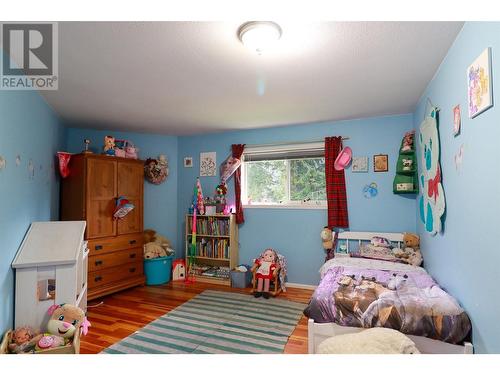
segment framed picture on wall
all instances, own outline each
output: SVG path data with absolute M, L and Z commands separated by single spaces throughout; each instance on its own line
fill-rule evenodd
M 200 154 L 200 176 L 216 176 L 217 169 L 216 160 L 216 152 L 203 152 L 201 153 Z
M 352 162 L 352 172 L 368 172 L 368 157 L 353 157 Z
M 473 118 L 493 106 L 491 71 L 491 48 L 486 48 L 467 69 L 468 101 L 468 107 L 469 117 Z
M 184 160 L 184 167 L 189 168 L 193 167 L 193 158 L 191 157 L 185 157 Z
M 374 155 L 374 172 L 387 172 L 388 170 L 388 155 L 386 154 L 380 154 L 378 155 Z

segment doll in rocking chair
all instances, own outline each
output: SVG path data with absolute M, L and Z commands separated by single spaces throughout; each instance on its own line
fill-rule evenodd
M 255 298 L 258 298 L 262 296 L 266 299 L 270 298 L 269 297 L 269 293 L 270 281 L 277 275 L 275 275 L 278 265 L 278 261 L 277 256 L 275 251 L 271 249 L 266 249 L 260 258 L 256 259 L 252 268 L 251 271 L 255 272 L 255 276 L 257 283 L 257 289 L 254 293 Z

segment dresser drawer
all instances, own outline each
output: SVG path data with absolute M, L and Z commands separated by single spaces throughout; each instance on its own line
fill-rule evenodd
M 89 288 L 94 288 L 112 283 L 129 278 L 143 275 L 143 260 L 133 263 L 129 263 L 114 267 L 104 269 L 92 272 L 89 272 L 88 281 Z
M 119 250 L 129 249 L 133 248 L 142 247 L 143 243 L 143 233 L 138 233 L 134 234 L 128 235 L 123 235 L 115 237 L 109 237 L 98 239 L 88 239 L 88 247 L 90 251 L 90 255 L 99 255 L 112 252 Z
M 89 261 L 88 267 L 90 272 L 96 271 L 108 268 L 117 266 L 128 263 L 133 263 L 143 259 L 143 248 L 134 248 L 132 249 L 122 250 L 103 254 L 95 255 L 90 256 Z

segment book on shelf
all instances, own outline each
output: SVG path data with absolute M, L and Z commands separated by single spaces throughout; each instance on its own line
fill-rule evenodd
M 197 217 L 197 223 L 196 227 L 198 235 L 224 236 L 229 236 L 230 232 L 230 223 L 228 217 L 222 217 L 224 218 L 208 216 L 210 217 Z M 192 216 L 188 221 L 188 232 L 192 232 Z
M 195 275 L 207 277 L 222 278 L 229 278 L 230 274 L 230 269 L 229 267 L 221 266 L 210 266 L 195 264 L 192 269 L 192 273 Z
M 196 244 L 194 256 L 211 258 L 224 259 L 229 259 L 229 239 L 213 239 L 200 239 L 196 241 Z M 191 249 L 188 250 L 191 251 Z

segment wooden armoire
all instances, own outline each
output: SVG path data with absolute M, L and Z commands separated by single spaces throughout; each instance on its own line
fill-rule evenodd
M 143 161 L 103 155 L 81 153 L 70 158 L 70 175 L 62 180 L 61 189 L 61 220 L 85 220 L 87 223 L 85 235 L 90 252 L 88 262 L 88 300 L 93 299 L 134 286 L 143 285 L 145 280 L 143 272 L 143 194 L 144 176 Z M 115 219 L 113 215 L 116 205 L 116 199 L 116 197 L 123 196 L 136 206 L 123 219 Z

